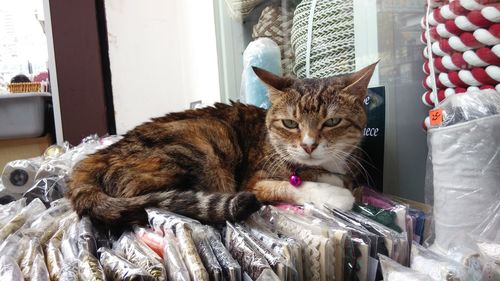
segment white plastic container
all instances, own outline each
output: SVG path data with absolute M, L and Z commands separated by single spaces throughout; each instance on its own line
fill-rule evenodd
M 20 138 L 39 137 L 44 133 L 45 99 L 51 95 L 47 93 L 11 93 L 7 94 L 0 94 L 0 139 L 9 139 Z

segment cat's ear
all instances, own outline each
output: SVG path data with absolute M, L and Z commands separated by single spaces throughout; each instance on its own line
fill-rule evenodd
M 252 66 L 253 71 L 262 82 L 266 85 L 268 89 L 268 93 L 271 103 L 279 97 L 285 88 L 289 87 L 293 81 L 292 79 L 278 76 L 266 70 L 262 69 L 258 67 Z
M 342 89 L 342 91 L 354 95 L 360 96 L 364 98 L 367 92 L 368 85 L 377 65 L 379 61 L 378 61 L 356 72 L 346 76 L 347 82 L 347 86 Z

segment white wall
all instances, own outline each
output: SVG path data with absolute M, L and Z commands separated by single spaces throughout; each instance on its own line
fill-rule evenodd
M 110 62 L 117 133 L 121 134 L 152 117 L 162 116 L 166 113 L 188 108 L 190 102 L 202 100 L 204 104 L 210 104 L 220 100 L 219 82 L 214 17 L 213 1 L 199 0 L 106 0 L 106 9 Z

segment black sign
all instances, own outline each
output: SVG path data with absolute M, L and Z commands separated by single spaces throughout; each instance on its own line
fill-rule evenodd
M 376 189 L 382 192 L 383 186 L 384 149 L 385 129 L 385 87 L 379 87 L 369 88 L 367 96 L 364 101 L 368 118 L 366 127 L 363 130 L 364 139 L 361 146 L 362 151 L 358 161 L 362 166 L 354 169 L 359 169 L 359 176 L 355 185 L 367 185 Z

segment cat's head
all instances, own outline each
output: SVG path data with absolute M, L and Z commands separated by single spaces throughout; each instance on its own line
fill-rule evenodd
M 367 87 L 376 66 L 376 63 L 352 74 L 318 79 L 295 79 L 277 76 L 267 71 L 254 67 L 254 73 L 267 85 L 269 98 L 272 105 L 267 113 L 266 124 L 271 142 L 281 157 L 292 163 L 309 166 L 324 166 L 333 162 L 342 165 L 360 142 L 362 138 L 362 132 L 367 120 L 363 102 L 367 94 Z

